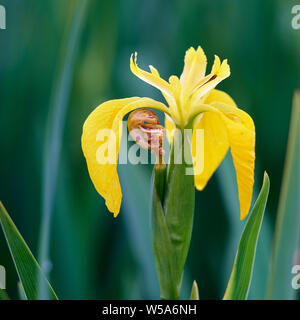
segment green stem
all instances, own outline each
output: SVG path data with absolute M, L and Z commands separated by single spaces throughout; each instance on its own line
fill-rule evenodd
M 174 145 L 172 148 L 171 157 L 171 161 L 167 169 L 156 165 L 154 169 L 154 180 L 152 208 L 152 237 L 154 253 L 156 264 L 162 299 L 179 299 L 181 285 L 184 267 L 190 244 L 194 212 L 194 175 L 186 175 L 186 169 L 188 165 L 184 160 L 184 145 L 177 149 L 181 154 L 183 160 L 181 164 L 174 163 Z M 174 135 L 174 142 L 178 144 L 179 135 Z M 190 155 L 190 146 L 187 146 L 189 151 L 186 153 Z

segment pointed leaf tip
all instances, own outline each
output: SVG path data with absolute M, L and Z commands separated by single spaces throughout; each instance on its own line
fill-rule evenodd
M 198 286 L 196 280 L 194 280 L 192 288 L 190 300 L 199 300 L 199 293 Z
M 48 281 L 45 277 L 41 269 L 21 235 L 2 203 L 0 201 L 0 225 L 2 228 L 5 237 L 14 263 L 16 268 L 17 273 L 24 289 L 25 296 L 29 300 L 38 300 L 38 293 L 39 283 L 45 286 L 46 292 L 50 300 L 56 300 L 58 299 L 53 289 Z

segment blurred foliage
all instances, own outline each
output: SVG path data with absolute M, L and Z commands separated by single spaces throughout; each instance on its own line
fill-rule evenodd
M 90 1 L 74 67 L 74 75 L 63 134 L 51 232 L 51 283 L 61 299 L 155 298 L 159 296 L 150 238 L 148 197 L 150 190 L 151 166 L 141 165 L 132 168 L 120 166 L 121 183 L 124 193 L 122 208 L 117 220 L 107 210 L 102 199 L 96 192 L 90 180 L 80 145 L 82 125 L 88 114 L 99 104 L 108 99 L 138 95 L 161 99 L 160 93 L 133 76 L 129 69 L 129 57 L 132 52 L 139 51 L 139 63 L 142 68 L 152 63 L 166 79 L 171 74 L 180 74 L 183 66 L 183 57 L 187 47 L 200 45 L 204 48 L 211 66 L 214 54 L 228 59 L 231 67 L 231 77 L 218 86 L 233 96 L 238 105 L 252 116 L 256 125 L 257 142 L 256 151 L 256 179 L 260 184 L 264 169 L 268 171 L 272 184 L 266 213 L 259 241 L 250 298 L 263 298 L 270 259 L 270 241 L 274 228 L 287 141 L 293 91 L 300 86 L 300 32 L 291 28 L 291 9 L 295 2 L 291 0 L 254 0 L 249 3 L 236 0 L 147 1 L 143 0 Z M 76 0 L 0 0 L 7 12 L 7 30 L 0 30 L 0 151 L 0 197 L 35 256 L 37 252 L 42 208 L 41 202 L 45 129 L 52 108 L 51 99 L 60 69 Z M 227 283 L 243 225 L 239 220 L 235 176 L 227 173 L 233 168 L 228 156 L 203 192 L 197 192 L 194 230 L 185 276 L 197 280 L 200 299 L 221 298 Z M 17 276 L 2 234 L 0 240 L 0 264 L 6 266 L 8 294 L 12 298 L 18 298 Z M 187 289 L 189 296 L 192 281 Z

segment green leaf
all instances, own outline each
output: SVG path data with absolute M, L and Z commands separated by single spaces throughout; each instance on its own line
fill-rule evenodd
M 19 281 L 17 286 L 18 290 L 19 299 L 22 300 L 27 300 L 26 297 L 24 290 L 24 289 L 21 282 Z
M 193 283 L 191 294 L 190 300 L 199 300 L 199 293 L 197 283 L 195 280 Z
M 291 272 L 294 264 L 300 264 L 300 262 L 293 261 L 297 254 L 297 249 L 299 250 L 300 213 L 300 199 L 299 195 L 300 185 L 300 99 L 300 91 L 296 91 L 294 96 L 287 150 L 282 185 L 280 194 L 278 211 L 275 231 L 273 251 L 270 274 L 268 281 L 267 299 L 291 299 L 295 298 L 296 291 L 292 288 L 291 283 L 293 276 Z
M 12 220 L 1 202 L 0 203 L 0 221 L 8 246 L 18 274 L 20 280 L 24 289 L 25 294 L 27 299 L 32 300 L 36 300 L 38 297 L 38 282 L 43 281 L 49 293 L 49 297 L 54 300 L 57 300 L 57 296 L 49 283 L 42 273 L 42 272 L 38 264 Z
M 154 169 L 154 183 L 152 199 L 152 204 L 151 227 L 152 234 L 153 248 L 156 265 L 160 288 L 160 293 L 161 299 L 167 300 L 168 299 L 179 299 L 180 281 L 177 273 L 173 268 L 172 251 L 172 246 L 169 233 L 168 227 L 166 222 L 164 210 L 160 200 L 160 196 L 157 192 L 156 185 L 156 173 Z M 180 279 L 181 275 L 179 275 Z
M 240 222 L 237 218 L 239 215 L 239 209 L 238 190 L 236 180 L 231 178 L 236 175 L 231 154 L 229 152 L 221 164 L 217 172 L 218 181 L 220 186 L 221 195 L 222 195 L 230 228 L 225 245 L 224 252 L 225 260 L 222 266 L 222 271 L 223 275 L 220 279 L 220 286 L 224 292 L 226 288 L 228 280 L 232 270 L 232 262 L 235 257 L 235 252 L 231 249 L 237 247 L 245 224 Z M 267 280 L 269 273 L 269 263 L 271 259 L 271 253 L 273 233 L 273 223 L 271 220 L 271 216 L 266 207 L 264 215 L 264 222 L 262 225 L 260 232 L 260 236 L 264 240 L 257 243 L 255 263 L 253 270 L 251 285 L 248 294 L 248 299 L 260 300 L 265 298 L 265 296 L 267 285 Z M 260 190 L 255 184 L 253 192 L 253 199 L 257 199 Z M 259 163 L 256 163 L 256 172 L 260 172 Z
M 259 195 L 249 217 L 241 238 L 236 255 L 232 271 L 223 300 L 246 300 L 250 285 L 256 250 L 257 242 L 261 226 L 269 191 L 269 179 L 267 173 L 265 173 L 263 185 Z

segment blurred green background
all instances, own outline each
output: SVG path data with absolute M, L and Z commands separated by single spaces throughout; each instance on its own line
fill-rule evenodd
M 256 147 L 255 198 L 261 186 L 264 170 L 268 171 L 271 182 L 271 190 L 258 246 L 250 297 L 261 300 L 265 295 L 273 233 L 287 142 L 293 92 L 300 84 L 300 31 L 291 28 L 291 8 L 297 1 L 254 0 L 250 2 L 234 0 L 191 0 L 187 1 L 131 0 L 89 1 L 74 23 L 77 0 L 0 0 L 6 9 L 7 30 L 0 30 L 0 162 L 0 197 L 35 256 L 39 256 L 39 239 L 45 202 L 50 201 L 49 210 L 52 214 L 50 224 L 50 259 L 45 267 L 52 271 L 49 277 L 60 299 L 138 299 L 159 298 L 159 291 L 150 239 L 149 216 L 149 196 L 151 188 L 151 165 L 119 165 L 119 171 L 123 195 L 122 207 L 118 218 L 114 219 L 95 190 L 89 177 L 80 142 L 83 122 L 91 111 L 104 100 L 134 96 L 147 96 L 163 101 L 159 91 L 147 85 L 130 73 L 129 56 L 136 50 L 139 54 L 139 65 L 144 68 L 152 63 L 165 79 L 172 74 L 180 75 L 185 51 L 191 46 L 201 45 L 207 55 L 210 69 L 215 54 L 228 59 L 231 67 L 231 76 L 218 87 L 229 93 L 241 108 L 251 115 L 256 125 L 257 143 Z M 204 190 L 196 194 L 196 208 L 192 242 L 183 283 L 183 297 L 187 297 L 193 280 L 197 280 L 201 299 L 218 299 L 222 297 L 229 277 L 243 225 L 240 221 L 235 176 L 231 159 L 227 157 Z M 17 276 L 1 231 L 0 236 L 0 264 L 7 268 L 7 291 L 11 298 L 17 298 Z M 55 148 L 50 147 L 47 132 L 51 131 L 57 110 L 64 110 L 56 129 L 59 134 L 50 134 Z M 51 175 L 54 156 L 54 194 L 48 198 L 48 185 Z M 71 30 L 76 23 L 82 24 L 77 33 Z M 60 154 L 52 155 L 54 149 L 61 144 Z M 55 183 L 55 158 L 58 162 L 57 180 Z M 50 163 L 49 176 L 44 168 Z M 68 67 L 64 63 L 74 58 Z

